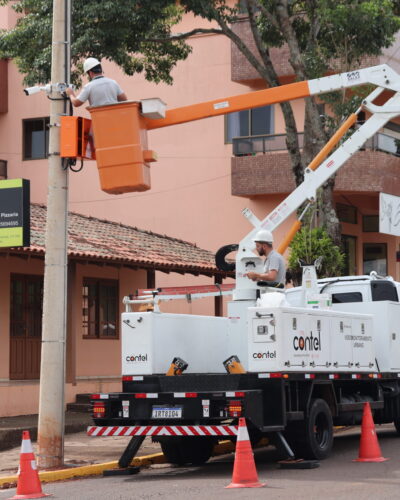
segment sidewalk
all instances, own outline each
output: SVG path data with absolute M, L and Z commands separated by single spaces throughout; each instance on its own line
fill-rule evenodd
M 87 437 L 85 428 L 92 423 L 90 414 L 73 412 L 67 412 L 65 418 L 64 464 L 70 467 L 108 462 L 118 460 L 129 442 L 130 437 Z M 35 454 L 37 452 L 36 443 L 38 415 L 23 416 L 0 418 L 0 478 L 17 472 L 19 463 L 22 434 L 22 430 L 29 430 Z M 148 455 L 161 452 L 160 444 L 151 442 L 151 438 L 146 438 L 139 451 L 138 456 Z
M 37 439 L 37 433 L 38 415 L 23 415 L 25 416 L 5 417 L 0 417 L 0 452 L 22 444 L 21 443 L 22 430 L 29 430 L 32 442 Z M 65 433 L 74 433 L 84 430 L 89 425 L 91 425 L 91 416 L 89 413 L 77 412 L 65 412 Z

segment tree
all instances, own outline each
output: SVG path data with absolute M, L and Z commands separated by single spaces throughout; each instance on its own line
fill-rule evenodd
M 170 73 L 179 60 L 185 59 L 191 51 L 185 40 L 198 33 L 219 33 L 228 37 L 244 55 L 269 87 L 280 86 L 278 74 L 271 60 L 271 48 L 288 44 L 289 60 L 297 81 L 320 77 L 330 71 L 343 71 L 356 68 L 366 56 L 376 56 L 393 42 L 395 33 L 400 29 L 400 19 L 397 15 L 398 0 L 241 0 L 237 3 L 227 0 L 156 0 L 145 2 L 140 0 L 73 0 L 72 61 L 76 64 L 84 57 L 91 55 L 112 60 L 124 69 L 126 73 L 144 72 L 146 78 L 153 81 L 173 82 Z M 0 0 L 0 4 L 13 3 L 14 7 L 27 15 L 20 19 L 16 29 L 3 33 L 0 39 L 0 55 L 14 58 L 27 83 L 49 80 L 51 0 Z M 298 131 L 291 102 L 281 104 L 286 128 L 286 142 L 292 169 L 297 185 L 302 182 L 305 167 L 325 143 L 332 131 L 334 123 L 342 120 L 349 98 L 355 103 L 363 97 L 338 92 L 324 98 L 333 107 L 333 117 L 322 120 L 316 101 L 313 97 L 305 98 L 304 143 L 301 150 L 298 138 Z M 336 243 L 340 241 L 340 230 L 332 200 L 334 181 L 333 177 L 325 185 L 320 194 L 320 224 L 325 227 Z M 198 28 L 186 33 L 173 34 L 173 29 L 184 11 L 212 22 L 209 28 Z M 257 48 L 256 53 L 236 34 L 235 25 L 244 15 L 247 19 Z
M 171 33 L 173 26 L 180 21 L 183 11 L 170 0 L 154 0 L 146 2 L 145 9 L 142 1 L 132 0 L 72 0 L 72 32 L 71 61 L 76 69 L 72 76 L 74 82 L 79 84 L 79 76 L 82 71 L 82 60 L 89 56 L 108 59 L 116 63 L 129 75 L 143 72 L 149 81 L 172 83 L 171 72 L 177 61 L 185 59 L 192 49 L 182 40 L 172 40 Z M 47 83 L 50 78 L 52 13 L 53 0 L 0 0 L 0 5 L 10 4 L 21 15 L 14 30 L 0 32 L 0 57 L 13 57 L 20 72 L 25 75 L 24 84 L 31 85 L 38 83 Z
M 312 228 L 306 225 L 297 233 L 292 242 L 290 248 L 290 255 L 288 261 L 288 271 L 292 279 L 295 286 L 301 284 L 301 280 L 302 272 L 300 262 L 301 261 L 308 265 L 312 264 L 320 257 L 322 257 L 321 264 L 318 274 L 320 278 L 335 276 L 340 276 L 343 269 L 345 256 L 338 246 L 334 244 L 324 228 Z

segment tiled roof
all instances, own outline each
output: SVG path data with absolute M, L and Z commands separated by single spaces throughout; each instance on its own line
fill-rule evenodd
M 129 226 L 106 220 L 102 220 L 70 212 L 69 216 L 68 237 L 68 256 L 73 257 L 131 265 L 137 265 L 141 267 L 199 274 L 222 274 L 215 267 L 214 254 L 210 251 L 201 249 L 192 243 Z M 31 204 L 31 246 L 22 251 L 45 254 L 45 244 L 46 207 L 38 204 Z

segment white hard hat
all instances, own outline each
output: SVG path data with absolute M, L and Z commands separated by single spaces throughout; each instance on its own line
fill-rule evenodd
M 96 66 L 101 64 L 99 60 L 93 57 L 88 57 L 84 62 L 83 68 L 85 73 L 86 73 Z
M 260 229 L 256 234 L 254 238 L 253 239 L 254 242 L 262 242 L 273 243 L 273 237 L 272 233 L 268 230 L 264 229 Z

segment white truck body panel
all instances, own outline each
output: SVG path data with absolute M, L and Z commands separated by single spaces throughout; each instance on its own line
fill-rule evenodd
M 375 357 L 372 334 L 373 326 L 373 319 L 371 315 L 339 312 L 331 310 L 316 310 L 290 307 L 268 308 L 250 307 L 248 313 L 248 335 L 249 345 L 247 369 L 251 372 L 332 372 L 336 371 L 347 372 L 372 372 L 376 370 Z
M 229 317 L 225 318 L 165 313 L 123 313 L 122 318 L 122 375 L 166 374 L 173 358 L 180 357 L 188 363 L 187 373 L 226 373 L 223 362 L 232 355 L 237 355 L 247 372 L 289 371 L 312 372 L 353 371 L 376 371 L 375 354 L 372 341 L 373 317 L 369 315 L 328 310 L 317 310 L 284 306 L 272 308 L 260 307 L 250 307 L 247 301 L 229 303 Z
M 228 346 L 228 318 L 193 315 L 148 312 L 138 313 L 128 313 L 122 313 L 122 375 L 136 375 L 165 374 L 174 358 L 178 356 L 190 364 L 186 373 L 226 373 L 222 362 L 229 357 Z
M 333 309 L 340 311 L 363 312 L 367 311 L 373 315 L 373 339 L 375 347 L 379 370 L 382 372 L 400 372 L 400 303 L 388 301 L 378 301 L 366 303 L 361 302 L 353 303 L 349 303 L 333 304 Z

